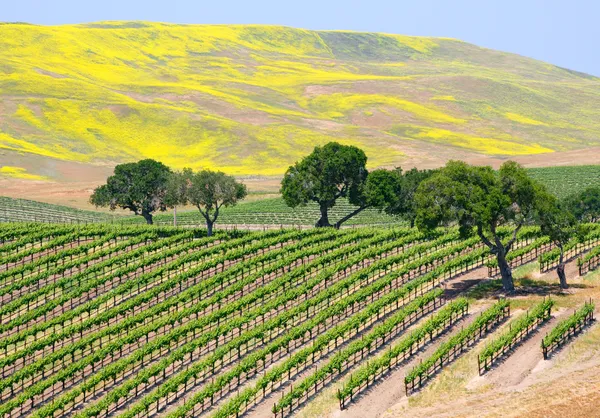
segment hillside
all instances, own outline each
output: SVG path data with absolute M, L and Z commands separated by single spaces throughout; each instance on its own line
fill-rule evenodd
M 281 175 L 290 164 L 316 145 L 332 140 L 359 145 L 368 153 L 370 166 L 435 166 L 450 158 L 474 160 L 582 150 L 600 145 L 600 80 L 594 77 L 515 55 L 486 49 L 452 39 L 331 31 L 313 31 L 271 26 L 178 25 L 140 22 L 104 22 L 90 24 L 47 27 L 24 24 L 0 24 L 0 155 L 1 177 L 41 180 L 74 177 L 71 165 L 77 163 L 77 174 L 90 167 L 86 179 L 101 180 L 115 163 L 146 157 L 156 158 L 175 167 L 209 167 L 240 175 Z
M 566 266 L 571 288 L 563 293 L 558 287 L 555 272 L 544 274 L 537 260 L 559 258 L 537 226 L 518 230 L 515 249 L 507 259 L 514 269 L 517 293 L 506 297 L 489 251 L 477 237 L 462 240 L 456 228 L 440 229 L 426 236 L 408 228 L 359 228 L 340 231 L 329 228 L 293 229 L 260 232 L 222 231 L 208 238 L 203 229 L 112 225 L 58 225 L 5 223 L 0 231 L 0 375 L 0 416 L 54 417 L 160 416 L 171 418 L 228 418 L 341 417 L 539 417 L 558 416 L 597 417 L 600 362 L 600 327 L 593 322 L 595 306 L 583 304 L 599 300 L 599 270 L 579 274 L 575 259 Z M 579 246 L 573 254 L 592 270 L 600 257 L 600 225 L 591 226 L 585 238 L 596 248 L 585 255 Z M 489 370 L 482 374 L 478 359 L 490 351 L 497 354 Z M 564 343 L 541 353 L 541 342 L 548 339 Z M 565 327 L 563 321 L 574 318 L 579 328 Z M 586 309 L 583 320 L 571 315 Z M 500 228 L 503 237 L 512 232 L 510 228 Z

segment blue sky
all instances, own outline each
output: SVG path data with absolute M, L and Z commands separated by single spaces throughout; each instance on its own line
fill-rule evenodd
M 593 0 L 416 0 L 412 1 L 392 0 L 347 1 L 328 0 L 166 0 L 0 0 L 0 21 L 20 21 L 42 24 L 78 23 L 102 20 L 144 20 L 180 23 L 240 23 L 277 24 L 310 29 L 340 29 L 394 33 L 413 35 L 453 37 L 482 46 L 516 53 L 549 62 L 564 67 L 600 76 L 600 55 L 597 44 L 600 34 L 600 2 Z

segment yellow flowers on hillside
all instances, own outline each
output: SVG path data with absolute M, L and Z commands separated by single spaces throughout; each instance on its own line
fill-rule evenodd
M 550 153 L 554 150 L 542 146 L 538 144 L 526 144 L 493 138 L 480 137 L 441 129 L 429 128 L 422 128 L 414 138 L 428 140 L 439 143 L 448 143 L 454 146 L 480 152 L 484 154 L 512 156 L 534 154 Z
M 525 124 L 541 126 L 547 126 L 547 124 L 527 117 L 525 116 L 509 112 L 505 114 L 507 118 L 513 121 Z
M 600 136 L 600 108 L 589 105 L 595 81 L 525 58 L 503 54 L 501 60 L 485 58 L 494 53 L 451 39 L 337 31 L 312 31 L 276 26 L 250 25 L 182 25 L 142 22 L 98 22 L 84 25 L 42 26 L 19 24 L 0 24 L 0 149 L 86 163 L 110 164 L 152 157 L 176 168 L 188 167 L 217 169 L 233 174 L 281 175 L 293 162 L 319 144 L 334 141 L 361 146 L 369 155 L 369 167 L 403 165 L 405 140 L 415 139 L 462 148 L 481 154 L 520 155 L 598 145 Z M 404 134 L 389 134 L 396 125 L 418 127 Z
M 445 123 L 460 124 L 465 122 L 465 121 L 446 114 L 436 109 L 432 106 L 427 107 L 410 101 L 395 97 L 371 94 L 372 95 L 345 94 L 337 93 L 336 94 L 322 95 L 315 98 L 310 102 L 309 106 L 321 112 L 326 116 L 335 117 L 346 114 L 352 111 L 366 108 L 389 107 L 401 110 L 409 113 L 415 117 L 427 121 Z M 328 108 L 333 110 L 328 112 Z
M 2 166 L 0 169 L 0 177 L 9 177 L 28 180 L 46 180 L 48 179 L 44 176 L 28 173 L 26 169 L 21 167 L 7 166 Z

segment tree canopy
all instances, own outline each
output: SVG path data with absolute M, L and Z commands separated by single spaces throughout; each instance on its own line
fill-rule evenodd
M 306 204 L 312 200 L 319 205 L 321 217 L 316 223 L 317 227 L 331 226 L 328 217 L 328 210 L 334 206 L 338 198 L 347 197 L 352 204 L 360 205 L 361 194 L 367 175 L 366 164 L 367 158 L 364 152 L 357 147 L 342 145 L 334 141 L 321 147 L 315 147 L 312 153 L 290 167 L 285 174 L 282 182 L 281 191 L 283 198 L 288 206 L 293 207 Z
M 535 218 L 538 197 L 545 192 L 543 187 L 534 182 L 520 165 L 510 161 L 503 164 L 498 172 L 489 167 L 479 167 L 456 161 L 450 161 L 446 166 L 421 183 L 415 195 L 416 213 L 416 223 L 419 228 L 427 231 L 444 224 L 457 223 L 463 237 L 476 233 L 497 258 L 502 277 L 503 288 L 512 293 L 514 286 L 511 269 L 505 257 L 516 241 L 518 231 L 527 223 Z M 512 228 L 512 235 L 506 240 L 498 233 L 498 229 L 502 224 Z
M 566 198 L 564 203 L 564 207 L 569 210 L 578 221 L 583 222 L 595 222 L 600 220 L 600 187 L 594 186 L 593 187 L 589 187 L 579 193 L 574 194 Z
M 383 169 L 379 169 L 368 174 L 366 179 L 359 189 L 357 196 L 353 202 L 359 206 L 354 210 L 336 222 L 335 227 L 339 228 L 341 224 L 362 211 L 368 208 L 376 208 L 381 210 L 398 205 L 397 201 L 402 193 L 402 179 L 400 174 L 396 170 L 392 171 Z
M 169 194 L 167 199 L 168 205 L 187 204 L 195 205 L 206 220 L 208 237 L 212 235 L 214 223 L 217 221 L 219 214 L 221 208 L 234 205 L 240 200 L 244 199 L 247 194 L 247 189 L 245 185 L 237 182 L 235 178 L 226 174 L 209 170 L 204 170 L 197 172 L 187 168 L 180 172 L 172 175 L 169 185 Z
M 545 191 L 539 191 L 537 199 L 537 220 L 544 235 L 548 236 L 560 251 L 559 264 L 557 268 L 557 273 L 560 283 L 560 287 L 564 289 L 568 287 L 565 272 L 564 246 L 572 239 L 580 234 L 579 226 L 575 217 L 572 213 L 564 208 L 564 204 L 559 201 L 556 197 Z
M 171 170 L 165 165 L 160 162 L 150 159 L 137 162 L 117 165 L 114 170 L 114 174 L 107 179 L 107 183 L 95 189 L 89 201 L 97 207 L 108 207 L 112 210 L 119 208 L 130 210 L 136 215 L 143 216 L 148 224 L 153 224 L 153 212 L 166 210 L 167 206 L 165 199 Z
M 415 168 L 403 172 L 401 168 L 397 168 L 395 171 L 400 178 L 399 192 L 395 200 L 385 207 L 385 210 L 388 214 L 401 216 L 409 222 L 411 227 L 414 227 L 417 210 L 415 200 L 415 194 L 419 185 L 434 174 L 435 170 L 419 170 Z

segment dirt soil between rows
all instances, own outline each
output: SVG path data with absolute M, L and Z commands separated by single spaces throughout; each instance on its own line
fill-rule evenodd
M 537 273 L 537 264 L 522 267 L 527 270 L 526 278 L 535 283 L 514 297 L 511 318 L 434 377 L 423 389 L 407 398 L 404 391 L 404 377 L 413 367 L 433 353 L 440 343 L 448 339 L 473 319 L 475 314 L 490 305 L 499 294 L 488 295 L 472 304 L 470 316 L 458 323 L 411 359 L 397 367 L 361 395 L 344 410 L 340 412 L 335 393 L 352 371 L 324 390 L 293 415 L 300 417 L 355 418 L 450 417 L 600 417 L 600 326 L 594 323 L 580 335 L 552 354 L 548 360 L 543 359 L 540 345 L 542 339 L 556 324 L 565 319 L 587 299 L 600 300 L 600 274 L 591 274 L 583 278 L 579 277 L 575 259 L 567 265 L 566 272 L 571 288 L 561 293 L 555 271 L 544 274 Z M 478 375 L 477 356 L 487 343 L 507 329 L 510 323 L 543 297 L 550 295 L 558 302 L 551 318 L 519 344 L 506 356 L 495 364 L 491 370 L 482 376 Z M 445 284 L 448 299 L 463 295 L 469 288 L 487 278 L 487 269 L 479 268 Z M 264 407 L 261 414 L 248 416 L 264 418 L 268 416 Z M 272 406 L 272 400 L 266 402 Z

